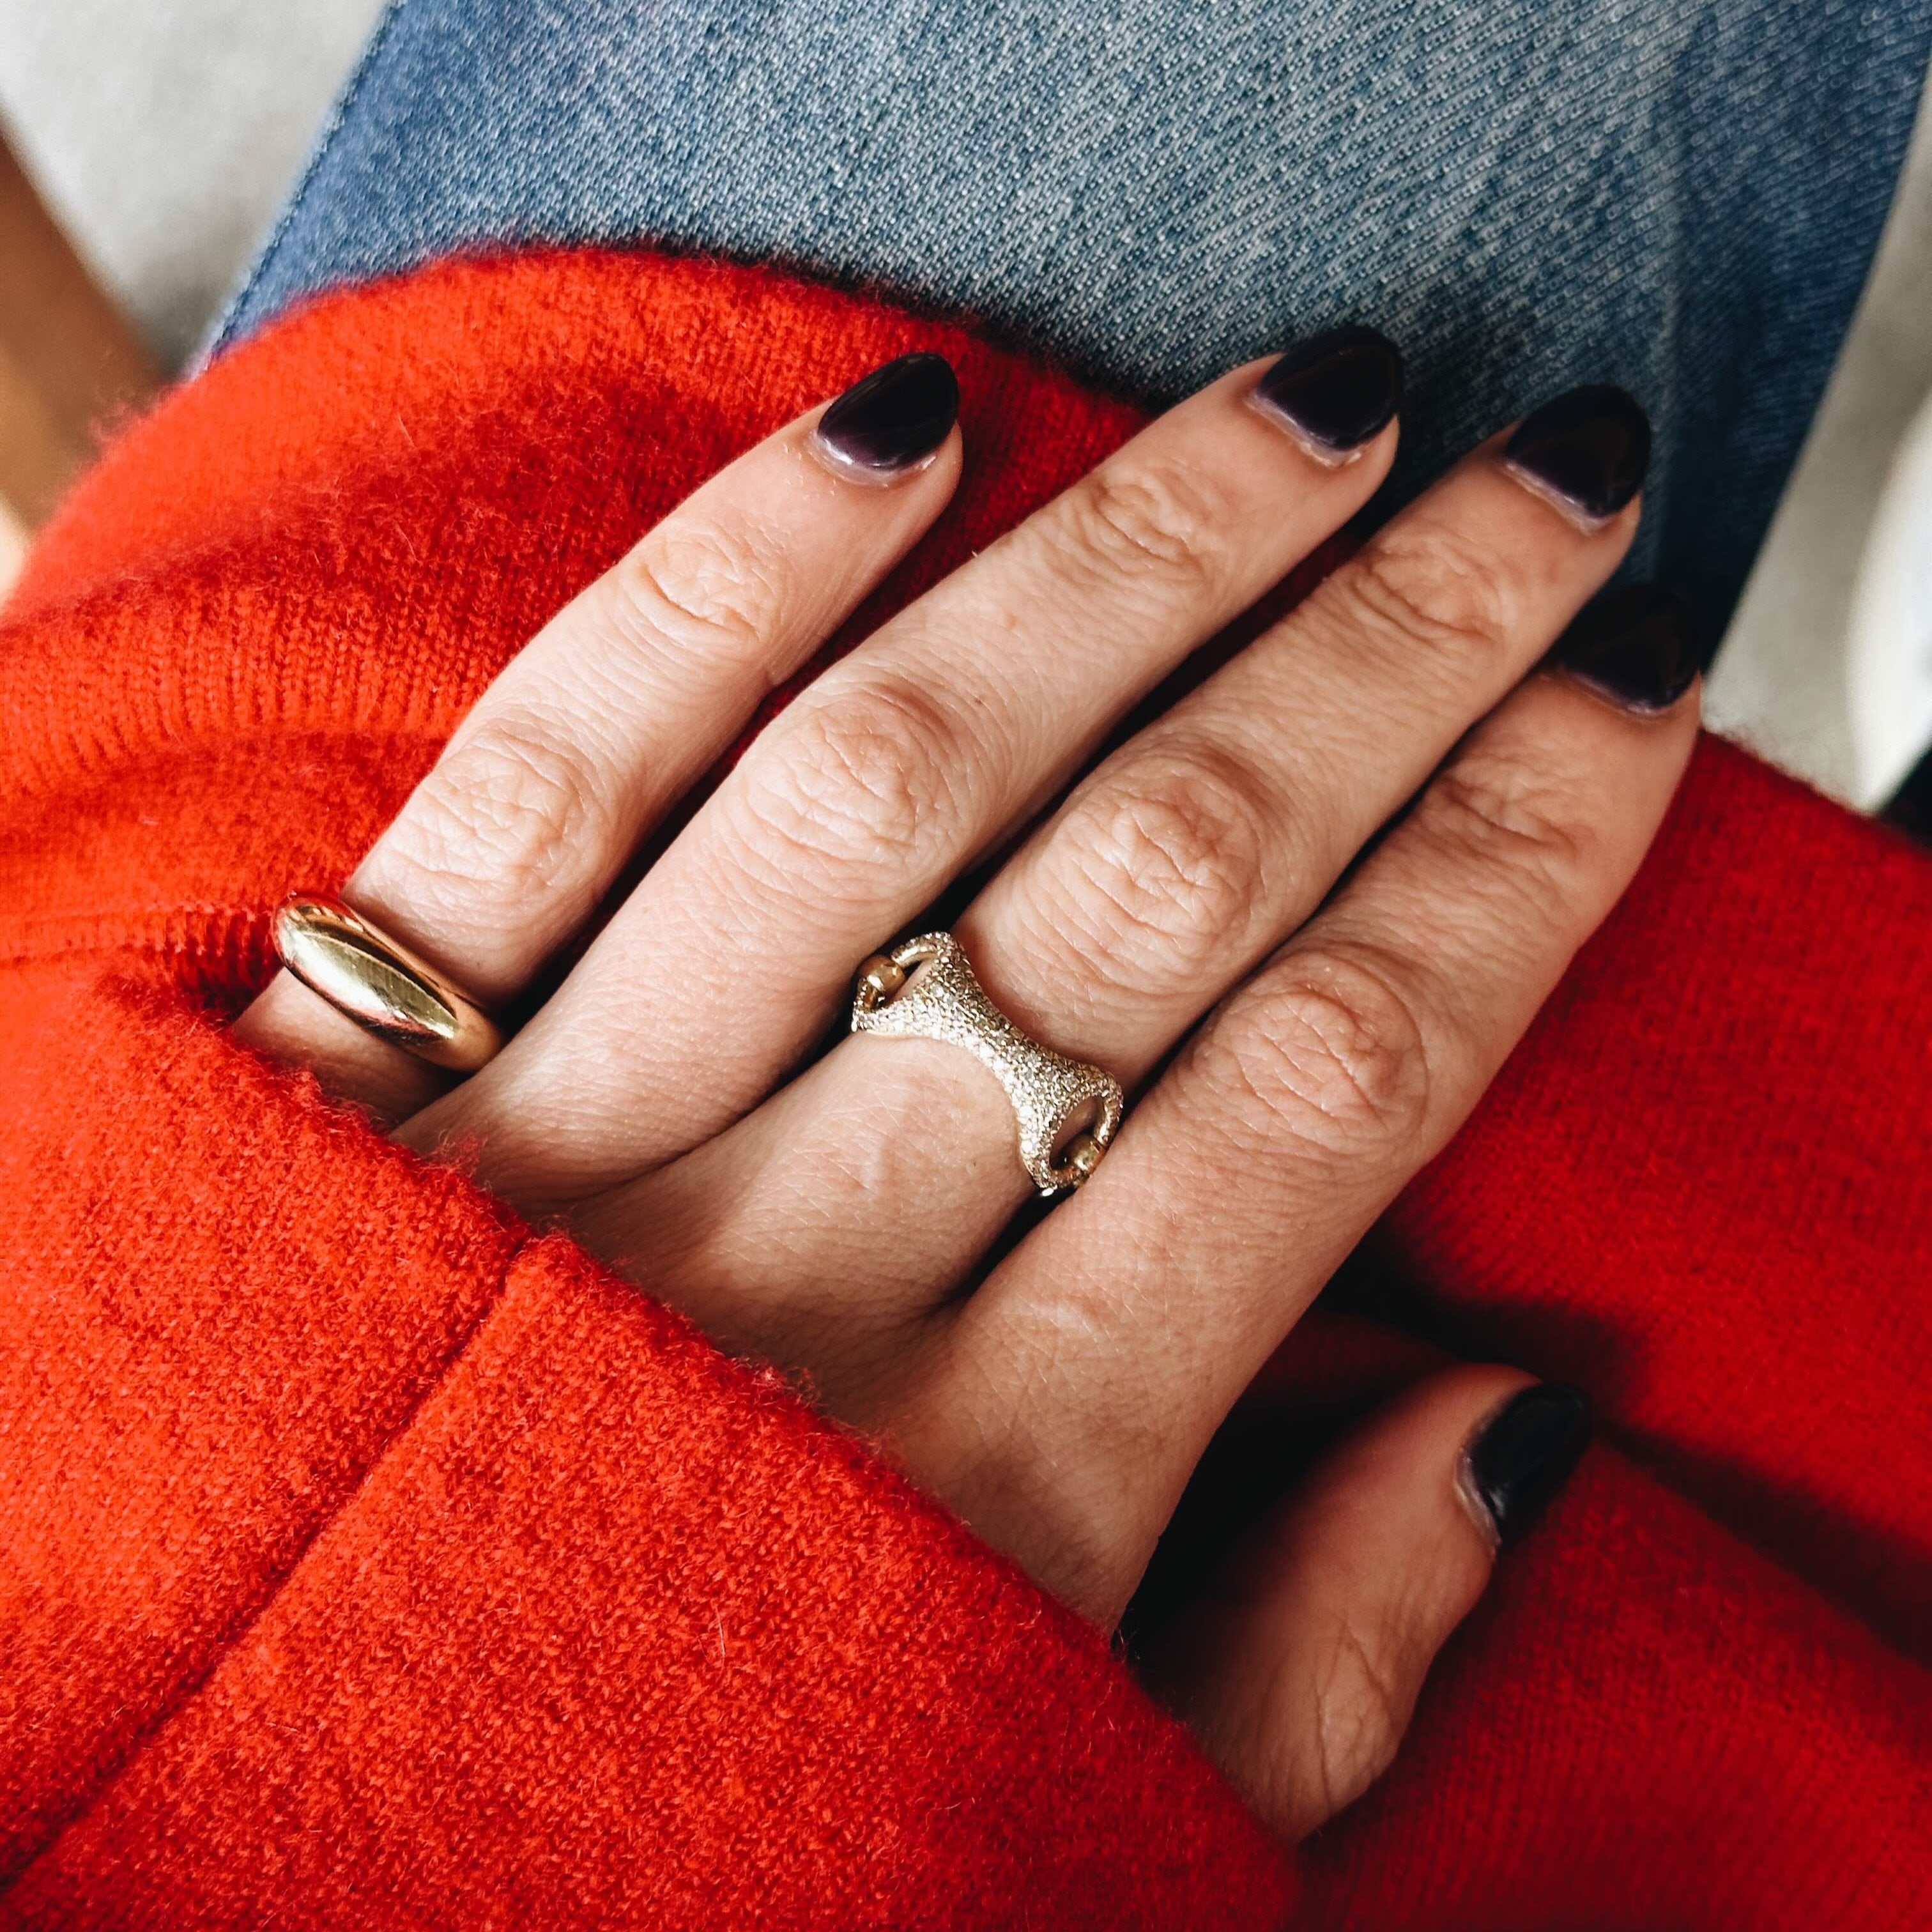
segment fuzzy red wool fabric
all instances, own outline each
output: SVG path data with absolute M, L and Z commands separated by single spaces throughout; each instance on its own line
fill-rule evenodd
M 1430 1334 L 1589 1387 L 1606 1437 L 1441 1661 L 1395 1770 L 1289 1865 L 1106 1645 L 772 1378 L 719 1356 L 676 1314 L 230 1044 L 220 1024 L 268 975 L 265 915 L 289 889 L 342 879 L 490 677 L 556 605 L 730 454 L 879 361 L 916 345 L 943 349 L 961 372 L 969 469 L 956 505 L 854 627 L 860 632 L 1114 447 L 1138 417 L 970 334 L 755 270 L 585 253 L 453 266 L 322 303 L 232 353 L 124 436 L 40 544 L 0 635 L 0 1925 L 8 1927 L 1409 1927 L 1441 1932 L 1898 1928 L 1932 1923 L 1932 864 L 1724 746 L 1705 743 L 1653 856 L 1462 1136 L 1398 1205 L 1379 1240 Z M 1271 1365 L 1253 1400 L 1336 1415 L 1420 1372 L 1430 1352 L 1400 1335 L 1318 1313 Z

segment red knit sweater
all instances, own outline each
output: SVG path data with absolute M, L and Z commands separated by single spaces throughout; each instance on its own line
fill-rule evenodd
M 965 333 L 759 272 L 646 257 L 580 255 L 457 267 L 325 302 L 231 354 L 124 436 L 39 546 L 0 639 L 0 1925 L 11 1927 L 1270 1928 L 1897 1929 L 1932 1924 L 1932 1452 L 1926 1378 L 1932 1354 L 1932 864 L 1720 744 L 1706 742 L 1654 855 L 1470 1126 L 1390 1216 L 1387 1246 L 1426 1292 L 1430 1325 L 1594 1394 L 1607 1437 L 1442 1661 L 1396 1770 L 1289 1866 L 1098 1638 L 772 1378 L 720 1357 L 678 1316 L 230 1043 L 220 1026 L 269 972 L 265 914 L 289 889 L 340 881 L 491 676 L 555 607 L 730 454 L 869 366 L 915 345 L 943 348 L 961 371 L 968 469 L 956 504 L 854 628 L 861 631 L 1090 465 L 1138 418 Z M 1267 1378 L 1336 1413 L 1417 1372 L 1415 1346 L 1317 1312 Z

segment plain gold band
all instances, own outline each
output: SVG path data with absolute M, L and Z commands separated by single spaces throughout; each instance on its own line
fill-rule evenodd
M 480 1007 L 412 952 L 337 899 L 316 893 L 292 896 L 278 908 L 273 921 L 272 940 L 282 965 L 305 986 L 358 1026 L 423 1060 L 451 1071 L 472 1073 L 490 1061 L 502 1048 L 503 1035 Z
M 856 984 L 850 1021 L 853 1032 L 941 1040 L 970 1051 L 1000 1079 L 1015 1113 L 1021 1162 L 1040 1192 L 1048 1195 L 1082 1186 L 1097 1168 L 1123 1118 L 1124 1098 L 1120 1086 L 1105 1070 L 1058 1054 L 1026 1034 L 994 1004 L 976 980 L 963 950 L 949 932 L 922 934 L 862 963 Z M 1090 1124 L 1074 1130 L 1083 1114 Z

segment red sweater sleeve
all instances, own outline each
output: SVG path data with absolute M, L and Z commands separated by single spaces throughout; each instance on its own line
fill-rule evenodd
M 253 1062 L 172 997 L 16 976 L 8 1114 L 32 1122 L 32 1164 L 7 1163 L 3 1590 L 7 1663 L 0 1743 L 8 1924 L 172 1928 L 207 1924 L 885 1927 L 1062 1924 L 1271 1928 L 1286 1910 L 1282 1862 L 1182 1733 L 1138 1692 L 1102 1640 L 776 1382 L 721 1357 L 686 1324 L 558 1239 L 533 1239 L 463 1180 L 406 1157 L 293 1078 Z
M 235 352 L 125 435 L 38 548 L 0 646 L 0 1926 L 1274 1926 L 1291 1908 L 1282 1858 L 1103 1644 L 784 1388 L 716 1354 L 675 1315 L 232 1046 L 218 1024 L 268 974 L 264 915 L 290 888 L 341 880 L 492 675 L 555 607 L 713 468 L 809 400 L 911 346 L 942 347 L 962 371 L 969 473 L 940 527 L 854 626 L 862 631 L 1114 447 L 1136 416 L 967 334 L 752 270 L 586 254 L 457 266 L 324 303 Z M 1552 1924 L 1893 1927 L 1932 1920 L 1925 1646 L 1932 1455 L 1924 1422 L 1928 963 L 1932 876 L 1922 857 L 1718 746 L 1705 747 L 1657 855 L 1468 1130 L 1391 1216 L 1386 1246 L 1422 1286 L 1430 1326 L 1592 1386 L 1611 1436 L 1444 1660 L 1394 1774 L 1308 1850 L 1305 1922 L 1539 1932 Z M 1413 1372 L 1414 1352 L 1316 1321 L 1271 1372 L 1310 1408 L 1337 1412 Z

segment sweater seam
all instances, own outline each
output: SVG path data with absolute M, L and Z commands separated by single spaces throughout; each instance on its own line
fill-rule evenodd
M 255 907 L 209 902 L 182 902 L 127 913 L 28 915 L 0 926 L 0 965 L 31 966 L 52 960 L 94 955 L 106 962 L 124 954 L 191 956 L 204 959 L 212 950 L 208 943 L 214 932 L 223 927 L 253 931 L 268 926 L 271 916 Z M 201 931 L 170 930 L 171 925 L 183 927 L 199 923 Z M 148 922 L 145 931 L 136 922 Z

